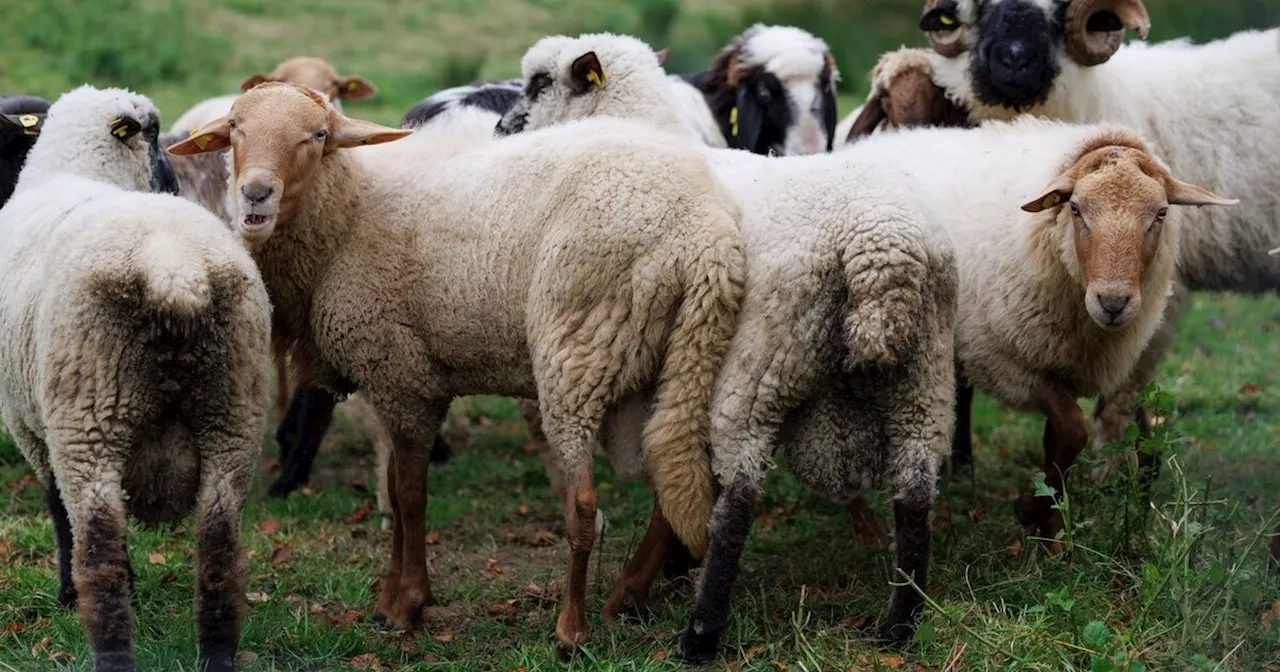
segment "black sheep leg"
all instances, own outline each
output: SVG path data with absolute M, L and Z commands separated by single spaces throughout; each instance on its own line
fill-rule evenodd
M 715 658 L 719 641 L 727 624 L 730 608 L 731 590 L 739 569 L 739 563 L 753 520 L 754 509 L 761 496 L 760 485 L 744 475 L 739 475 L 721 493 L 713 510 L 710 522 L 710 543 L 698 584 L 698 588 L 689 624 L 680 641 L 680 655 L 684 662 L 692 664 L 706 663 Z
M 64 609 L 76 605 L 77 595 L 72 576 L 72 547 L 73 541 L 71 523 L 60 492 L 51 474 L 45 481 L 45 500 L 50 512 L 55 535 L 60 584 L 58 602 Z
M 954 467 L 958 467 L 971 464 L 973 460 L 972 453 L 972 409 L 974 394 L 974 388 L 958 380 L 956 396 L 956 421 L 952 447 L 952 463 Z
M 894 531 L 895 567 L 912 579 L 922 592 L 927 587 L 927 572 L 931 549 L 931 531 L 929 525 L 930 501 L 926 496 L 894 500 L 895 533 Z M 893 587 L 888 613 L 881 633 L 883 638 L 894 645 L 908 642 L 914 635 L 916 624 L 923 602 L 922 596 L 910 584 Z M 901 573 L 894 572 L 893 583 L 899 583 L 905 580 Z
M 331 423 L 337 400 L 334 395 L 320 388 L 307 387 L 298 389 L 295 393 L 277 431 L 276 437 L 281 447 L 281 474 L 268 491 L 270 497 L 284 497 L 307 482 L 321 442 Z

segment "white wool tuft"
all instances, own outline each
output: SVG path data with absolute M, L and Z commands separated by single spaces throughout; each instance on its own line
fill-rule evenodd
M 812 81 L 817 79 L 823 69 L 829 48 L 825 41 L 801 29 L 790 26 L 767 26 L 756 23 L 741 36 L 739 43 L 744 63 L 754 66 L 762 66 L 785 83 L 798 80 Z M 838 79 L 838 72 L 833 70 L 833 79 Z

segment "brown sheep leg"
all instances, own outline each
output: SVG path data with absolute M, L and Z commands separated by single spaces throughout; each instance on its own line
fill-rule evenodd
M 403 534 L 399 521 L 403 520 L 399 513 L 399 499 L 395 496 L 397 483 L 396 476 L 396 454 L 392 450 L 386 462 L 386 479 L 392 513 L 391 526 L 393 534 L 390 564 L 382 584 L 382 588 L 378 603 L 370 619 L 377 623 L 385 623 L 398 597 L 403 561 Z
M 588 635 L 584 605 L 590 554 L 595 541 L 596 494 L 593 486 L 590 460 L 580 467 L 577 477 L 566 490 L 565 503 L 565 512 L 571 555 L 566 585 L 564 606 L 557 621 L 556 638 L 562 658 L 572 655 L 577 646 L 587 641 Z
M 642 542 L 623 570 L 609 599 L 604 606 L 603 619 L 610 621 L 616 620 L 620 613 L 639 614 L 648 610 L 650 589 L 665 560 L 678 542 L 676 537 L 656 500 L 656 496 L 649 524 Z
M 1042 393 L 1039 407 L 1046 417 L 1044 441 L 1046 484 L 1053 488 L 1059 495 L 1063 492 L 1066 473 L 1074 463 L 1080 452 L 1088 442 L 1088 422 L 1073 397 L 1059 385 L 1050 383 Z M 1063 519 L 1060 512 L 1052 508 L 1052 502 L 1047 498 L 1025 493 L 1018 501 L 1016 507 L 1019 518 L 1024 525 L 1034 526 L 1037 535 L 1053 540 L 1063 527 Z M 1060 544 L 1053 543 L 1049 546 L 1054 550 L 1060 550 Z
M 398 541 L 393 537 L 393 542 L 400 550 L 399 578 L 398 591 L 389 612 L 383 612 L 389 622 L 397 628 L 407 631 L 415 631 L 421 624 L 423 607 L 434 603 L 427 570 L 426 527 L 427 481 L 431 447 L 448 405 L 430 413 L 432 430 L 427 441 L 421 441 L 407 435 L 403 431 L 392 430 L 394 480 L 389 483 L 393 500 L 393 529 L 399 532 Z M 393 571 L 396 559 L 393 554 Z
M 870 506 L 863 495 L 857 494 L 846 507 L 846 511 L 851 521 L 855 537 L 865 545 L 882 545 L 887 539 L 887 534 L 876 511 Z

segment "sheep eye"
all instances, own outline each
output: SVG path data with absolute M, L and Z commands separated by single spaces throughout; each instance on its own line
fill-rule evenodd
M 229 129 L 233 129 L 236 128 L 236 123 L 234 120 L 230 120 L 229 119 L 228 124 Z
M 322 129 L 316 133 L 315 138 L 317 140 L 325 140 L 327 137 L 327 131 Z
M 1156 219 L 1161 220 L 1165 219 L 1168 213 L 1168 207 L 1166 206 L 1160 208 L 1157 212 Z
M 550 76 L 545 73 L 540 73 L 531 78 L 526 91 L 527 96 L 531 100 L 535 100 L 541 92 L 550 86 L 552 82 Z
M 767 86 L 763 84 L 759 86 L 757 94 L 758 99 L 763 103 L 767 103 L 771 100 L 772 96 L 770 91 Z
M 1074 202 L 1070 202 L 1070 206 L 1072 214 L 1077 217 L 1081 217 L 1081 212 L 1078 204 Z

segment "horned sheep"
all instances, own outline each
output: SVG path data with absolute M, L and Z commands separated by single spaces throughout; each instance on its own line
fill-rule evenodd
M 265 288 L 248 252 L 222 222 L 203 209 L 173 195 L 137 193 L 156 189 L 158 114 L 148 99 L 121 89 L 96 90 L 85 85 L 64 95 L 53 104 L 23 169 L 13 196 L 0 212 L 0 327 L 7 336 L 0 348 L 0 411 L 20 450 L 45 483 L 58 549 L 62 604 L 77 602 L 98 670 L 133 670 L 134 660 L 129 602 L 132 575 L 126 551 L 126 514 L 149 524 L 176 522 L 194 510 L 197 547 L 196 626 L 202 669 L 234 670 L 245 580 L 238 538 L 242 509 L 256 469 L 265 419 L 270 306 Z
M 394 441 L 389 487 L 395 512 L 392 558 L 376 613 L 396 626 L 413 629 L 432 594 L 426 571 L 424 514 L 428 450 L 453 396 L 484 393 L 539 398 L 546 432 L 570 477 L 565 500 L 571 562 L 556 634 L 561 647 L 571 650 L 588 638 L 583 606 L 596 509 L 590 467 L 594 440 L 605 432 L 616 463 L 635 467 L 641 453 L 678 535 L 696 552 L 704 550 L 713 495 L 707 449 L 713 384 L 734 329 L 745 271 L 737 225 L 738 207 L 694 152 L 642 126 L 618 121 L 594 121 L 506 141 L 418 131 L 396 130 L 342 116 L 320 95 L 302 87 L 267 83 L 252 89 L 236 102 L 229 117 L 217 120 L 168 150 L 179 155 L 232 147 L 237 203 L 234 225 L 251 247 L 275 304 L 274 334 L 317 385 L 338 393 L 359 389 L 377 410 Z
M 702 153 L 741 202 L 746 213 L 741 225 L 748 256 L 748 283 L 741 316 L 713 402 L 712 459 L 722 492 L 710 521 L 712 536 L 690 625 L 681 643 L 685 661 L 700 661 L 714 655 L 728 615 L 728 596 L 772 454 L 779 446 L 801 480 L 833 498 L 849 501 L 868 487 L 887 486 L 894 494 L 897 525 L 897 567 L 924 585 L 930 542 L 928 523 L 939 466 L 949 446 L 954 389 L 952 335 L 956 290 L 956 270 L 950 241 L 931 213 L 917 208 L 906 181 L 879 166 L 840 155 L 774 158 L 707 147 Z M 571 38 L 557 35 L 540 40 L 522 58 L 527 94 L 504 118 L 499 131 L 515 133 L 598 115 L 639 118 L 691 143 L 695 138 L 681 122 L 671 87 L 650 47 L 633 37 L 600 34 Z M 612 617 L 624 606 L 643 607 L 663 557 L 676 549 L 662 509 L 655 509 L 646 537 L 619 580 L 604 613 Z M 921 598 L 910 588 L 895 589 L 883 632 L 898 642 L 910 637 Z
M 1190 211 L 1174 289 L 1162 327 L 1157 331 L 1128 383 L 1098 402 L 1092 435 L 1095 443 L 1116 442 L 1134 416 L 1145 429 L 1149 420 L 1132 407 L 1170 345 L 1188 290 L 1262 292 L 1280 289 L 1280 257 L 1265 254 L 1280 237 L 1280 192 L 1273 188 L 1274 176 L 1280 173 L 1280 150 L 1276 146 L 1275 110 L 1280 108 L 1280 60 L 1276 56 L 1280 30 L 1246 31 L 1198 46 L 1182 39 L 1151 45 L 1122 43 L 1126 28 L 1146 38 L 1151 24 L 1141 0 L 929 0 L 921 22 L 933 50 L 903 50 L 885 55 L 880 62 L 891 71 L 914 69 L 925 72 L 972 121 L 1012 118 L 1023 113 L 1078 123 L 1120 122 L 1150 141 L 1176 175 L 1209 189 L 1250 195 L 1237 209 Z M 957 453 L 969 453 L 968 435 L 957 432 Z M 1214 96 L 1203 96 L 1202 82 L 1213 81 Z

